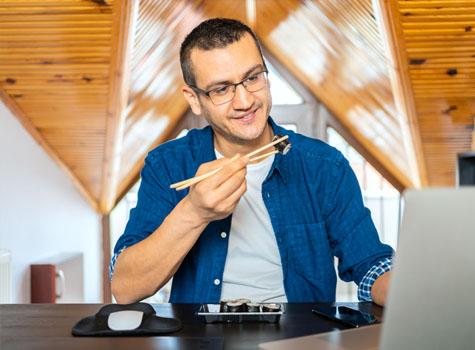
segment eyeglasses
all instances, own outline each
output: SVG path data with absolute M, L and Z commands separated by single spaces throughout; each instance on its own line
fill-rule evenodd
M 216 105 L 220 105 L 229 102 L 234 99 L 237 86 L 242 84 L 248 92 L 255 92 L 267 86 L 267 77 L 268 71 L 264 70 L 245 79 L 237 83 L 227 85 L 210 90 L 206 91 L 200 89 L 195 86 L 189 85 L 191 88 L 197 92 L 207 96 L 211 99 L 212 103 Z

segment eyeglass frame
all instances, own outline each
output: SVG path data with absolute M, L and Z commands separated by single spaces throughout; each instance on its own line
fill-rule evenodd
M 214 105 L 221 105 L 227 103 L 231 101 L 235 98 L 236 94 L 236 89 L 238 85 L 243 85 L 243 86 L 248 92 L 252 93 L 260 90 L 267 86 L 268 86 L 268 73 L 269 73 L 268 69 L 265 69 L 260 72 L 251 75 L 237 83 L 228 84 L 222 87 L 215 88 L 207 91 L 205 91 L 193 85 L 189 84 L 188 85 L 190 88 L 197 92 L 207 96 L 211 101 Z M 234 88 L 234 93 L 233 97 L 229 100 L 225 102 L 219 103 L 218 104 L 214 102 L 212 98 L 210 97 L 210 93 L 216 90 L 221 89 L 224 87 L 230 87 L 233 86 Z M 253 91 L 249 91 L 244 83 L 244 82 L 250 78 L 258 75 L 263 73 L 266 73 L 265 78 L 265 85 L 262 87 L 258 89 Z

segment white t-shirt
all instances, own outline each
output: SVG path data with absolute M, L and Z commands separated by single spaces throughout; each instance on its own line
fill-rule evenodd
M 273 155 L 260 162 L 248 165 L 246 178 L 247 184 L 247 191 L 240 200 L 233 214 L 228 245 L 228 249 L 222 281 L 221 299 L 230 299 L 247 298 L 255 302 L 287 302 L 283 282 L 283 275 L 280 255 L 269 215 L 265 206 L 262 196 L 261 186 L 268 174 L 274 159 Z M 215 150 L 217 158 L 223 157 Z

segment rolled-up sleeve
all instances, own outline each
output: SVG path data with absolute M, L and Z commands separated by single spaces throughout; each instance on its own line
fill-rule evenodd
M 373 266 L 371 268 L 365 275 L 361 281 L 358 287 L 358 300 L 363 301 L 371 302 L 372 300 L 371 293 L 371 289 L 375 281 L 378 277 L 392 269 L 392 258 L 385 258 Z
M 111 261 L 109 265 L 109 268 L 110 280 L 112 280 L 113 275 L 116 261 L 120 253 L 122 253 L 127 247 L 126 245 L 119 250 L 112 256 Z

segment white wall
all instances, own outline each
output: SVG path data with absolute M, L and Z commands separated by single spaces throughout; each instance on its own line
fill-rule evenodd
M 101 249 L 100 242 L 100 217 L 75 188 L 69 179 L 29 134 L 5 106 L 0 101 L 0 249 L 8 249 L 12 251 L 12 303 L 30 303 L 30 281 L 29 264 L 42 260 L 61 252 L 84 252 L 84 268 L 85 302 L 100 302 L 101 297 L 100 264 Z

